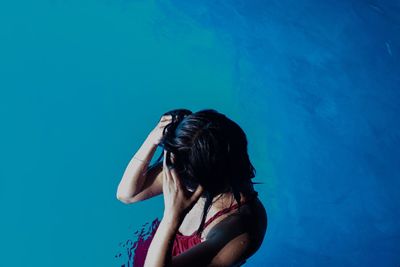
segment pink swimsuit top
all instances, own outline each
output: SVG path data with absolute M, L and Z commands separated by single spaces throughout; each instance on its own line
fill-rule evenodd
M 151 227 L 150 234 L 147 239 L 144 239 L 143 236 L 139 236 L 139 238 L 134 247 L 135 247 L 134 255 L 133 260 L 133 267 L 142 267 L 144 264 L 148 249 L 153 238 L 159 225 L 160 221 L 157 217 L 152 223 Z M 196 231 L 192 234 L 188 236 L 184 235 L 178 230 L 176 237 L 174 241 L 172 252 L 172 256 L 176 256 L 180 254 L 194 246 L 202 242 L 200 234 Z M 220 216 L 238 207 L 238 203 L 236 203 L 231 206 L 222 210 L 221 210 L 211 217 L 205 224 L 203 230 L 213 221 Z M 254 195 L 250 196 L 246 201 L 242 202 L 242 205 L 253 200 L 257 198 L 258 192 L 255 191 Z

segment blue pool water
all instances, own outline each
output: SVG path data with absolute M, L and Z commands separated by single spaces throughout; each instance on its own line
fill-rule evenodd
M 115 198 L 118 183 L 128 162 L 163 113 L 174 108 L 188 108 L 194 111 L 205 108 L 214 108 L 238 122 L 247 133 L 251 160 L 257 171 L 255 182 L 264 182 L 255 186 L 269 214 L 269 228 L 262 247 L 244 266 L 399 266 L 400 262 L 400 190 L 399 158 L 400 128 L 398 116 L 400 109 L 400 5 L 398 1 L 315 1 L 154 1 L 120 0 L 58 1 L 42 0 L 38 1 L 4 1 L 0 3 L 0 113 L 1 118 L 0 211 L 0 266 L 76 266 L 120 266 L 122 257 L 116 258 L 121 243 L 132 237 L 135 231 L 163 213 L 162 195 L 134 205 L 124 205 Z

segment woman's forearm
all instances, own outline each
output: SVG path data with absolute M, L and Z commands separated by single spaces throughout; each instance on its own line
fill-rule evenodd
M 145 260 L 144 267 L 167 267 L 171 266 L 173 245 L 175 238 L 177 232 L 179 228 L 182 221 L 177 218 L 173 218 L 168 216 L 164 216 L 160 223 L 149 247 Z
M 150 162 L 156 150 L 157 146 L 153 142 L 149 135 L 135 154 L 130 161 L 124 172 L 123 176 L 118 186 L 117 193 L 117 198 L 121 200 L 128 199 L 134 196 L 139 193 L 143 185 L 146 178 L 144 174 L 147 169 Z

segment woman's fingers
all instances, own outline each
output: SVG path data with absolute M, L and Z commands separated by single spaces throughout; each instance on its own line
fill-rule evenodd
M 166 152 L 164 149 L 163 154 L 163 171 L 166 167 Z
M 191 201 L 196 202 L 200 197 L 204 191 L 204 187 L 203 189 L 202 185 L 199 184 L 198 186 L 191 197 Z
M 167 118 L 162 120 L 161 119 L 160 124 L 166 124 L 171 122 L 172 120 L 172 118 Z
M 166 164 L 166 151 L 164 150 L 163 166 L 163 179 L 164 177 L 163 181 L 166 186 L 169 186 L 169 181 L 168 177 L 169 179 L 167 172 L 168 172 L 168 168 Z
M 166 163 L 167 156 L 167 152 L 165 149 L 164 152 L 163 166 L 164 178 L 164 182 L 168 185 L 170 189 L 174 188 L 175 192 L 180 191 L 184 193 L 188 191 L 183 185 L 181 182 L 180 177 L 177 171 L 173 168 L 169 168 Z M 192 201 L 197 201 L 204 191 L 203 187 L 199 184 L 198 186 L 191 196 L 186 197 Z
M 172 115 L 166 115 L 162 116 L 162 117 L 160 121 L 161 122 L 168 121 L 172 120 Z
M 165 152 L 164 150 L 163 166 L 163 170 L 162 168 L 163 174 L 163 188 L 165 191 L 168 185 L 168 182 L 166 172 L 166 168 L 167 170 L 166 165 L 165 156 Z
M 175 169 L 174 168 L 170 170 L 170 173 L 173 180 L 175 184 L 177 189 L 182 190 L 183 190 L 181 183 L 179 179 L 179 177 Z
M 164 155 L 163 166 L 163 170 L 165 174 L 167 181 L 168 184 L 170 184 L 172 183 L 175 189 L 177 189 L 175 180 L 172 176 L 170 172 L 170 170 L 166 163 L 167 153 L 165 149 L 164 151 Z

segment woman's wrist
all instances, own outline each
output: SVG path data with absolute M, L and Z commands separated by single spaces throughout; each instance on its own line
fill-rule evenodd
M 167 214 L 165 212 L 162 218 L 162 221 L 172 229 L 174 229 L 178 230 L 183 220 L 179 216 L 175 216 L 171 214 Z
M 137 156 L 133 156 L 134 159 L 140 162 L 144 163 L 148 163 L 151 161 L 141 159 L 136 157 Z
M 149 163 L 157 147 L 157 146 L 153 144 L 153 143 L 149 137 L 147 137 L 139 149 L 133 157 L 136 160 L 145 163 Z
M 157 136 L 157 132 L 154 130 L 152 130 L 148 135 L 145 141 L 147 143 L 150 145 L 158 147 L 157 146 L 159 145 L 159 141 Z

